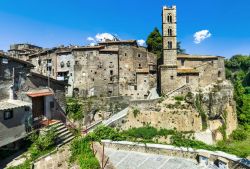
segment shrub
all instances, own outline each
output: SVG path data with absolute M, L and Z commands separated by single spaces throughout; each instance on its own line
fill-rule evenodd
M 70 162 L 75 162 L 76 160 L 79 164 L 81 168 L 86 169 L 99 169 L 100 167 L 98 160 L 96 159 L 94 154 L 92 150 L 91 149 L 91 143 L 85 138 L 76 138 L 71 144 L 71 148 L 70 146 L 71 153 Z
M 136 109 L 134 109 L 133 112 L 134 117 L 136 118 L 140 112 L 140 110 Z
M 231 138 L 238 141 L 243 141 L 247 139 L 247 134 L 245 130 L 241 129 L 238 129 L 232 132 L 234 133 L 231 134 Z
M 182 96 L 176 96 L 173 98 L 177 101 L 183 101 L 184 99 L 184 97 Z
M 138 128 L 133 128 L 128 130 L 122 133 L 128 136 L 129 137 L 137 138 L 146 139 L 152 139 L 156 136 L 158 135 L 157 129 L 153 127 L 149 126 L 146 126 Z
M 83 105 L 79 103 L 77 103 L 79 102 L 75 100 L 71 100 L 71 102 L 67 104 L 66 112 L 69 117 L 75 121 L 83 119 L 84 117 Z

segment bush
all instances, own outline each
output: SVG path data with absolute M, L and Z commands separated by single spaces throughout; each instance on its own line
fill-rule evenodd
M 136 118 L 140 112 L 140 110 L 136 109 L 134 109 L 133 112 L 134 117 Z
M 182 96 L 176 96 L 173 98 L 177 101 L 183 101 L 184 99 L 184 97 Z
M 71 152 L 70 162 L 73 162 L 77 161 L 82 169 L 99 169 L 100 167 L 98 160 L 96 159 L 94 154 L 92 150 L 91 149 L 91 144 L 87 139 L 83 138 L 76 138 L 72 143 L 70 148 Z
M 152 139 L 158 135 L 157 129 L 153 127 L 148 126 L 144 126 L 146 127 L 134 128 L 130 129 L 124 132 L 123 133 L 129 137 L 135 138 L 148 139 Z
M 66 113 L 69 117 L 75 121 L 83 119 L 84 117 L 83 105 L 79 103 L 77 102 L 79 101 L 74 100 L 70 100 L 72 101 L 67 103 Z
M 245 130 L 241 129 L 238 129 L 232 132 L 234 133 L 231 134 L 231 138 L 234 140 L 241 141 L 243 141 L 247 139 L 247 134 Z

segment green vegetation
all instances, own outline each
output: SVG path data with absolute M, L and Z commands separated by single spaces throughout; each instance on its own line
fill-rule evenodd
M 128 130 L 124 131 L 119 131 L 115 129 L 110 127 L 100 126 L 94 130 L 94 132 L 89 134 L 88 136 L 84 138 L 85 140 L 92 141 L 99 141 L 103 139 L 109 139 L 115 141 L 127 140 L 128 141 L 148 143 L 159 143 L 157 138 L 162 137 L 166 137 L 164 138 L 170 137 L 170 144 L 176 146 L 190 147 L 196 149 L 204 149 L 214 151 L 222 151 L 240 156 L 241 157 L 245 157 L 250 154 L 250 148 L 248 145 L 248 148 L 244 150 L 238 148 L 241 146 L 240 144 L 232 143 L 233 139 L 227 142 L 224 141 L 215 146 L 205 144 L 204 142 L 194 140 L 191 138 L 193 131 L 187 132 L 177 132 L 176 130 L 160 129 L 159 130 L 155 128 L 148 125 L 146 125 L 146 126 L 138 128 L 132 128 Z M 244 145 L 247 145 L 247 141 L 250 141 L 250 137 L 247 138 L 249 139 L 244 141 Z M 164 142 L 159 142 L 162 144 L 167 144 Z M 231 146 L 227 146 L 228 143 Z M 249 146 L 249 142 L 248 143 Z
M 154 28 L 153 33 L 152 31 L 148 37 L 146 42 L 148 51 L 153 53 L 157 55 L 158 58 L 161 58 L 162 54 L 162 37 L 161 33 L 160 33 L 158 28 Z
M 140 110 L 136 109 L 134 109 L 133 112 L 134 117 L 136 118 L 140 112 Z
M 183 101 L 184 100 L 184 96 L 176 96 L 173 98 L 177 101 Z
M 199 114 L 200 114 L 202 121 L 202 129 L 205 130 L 206 130 L 208 126 L 207 123 L 207 117 L 202 107 L 201 99 L 202 95 L 200 93 L 196 96 L 195 103 L 195 107 Z
M 241 155 L 244 156 L 249 156 L 250 154 L 250 99 L 250 68 L 249 70 L 250 64 L 250 56 L 238 55 L 236 55 L 231 58 L 227 60 L 226 60 L 225 64 L 226 70 L 226 78 L 230 80 L 233 83 L 234 87 L 234 98 L 236 102 L 237 116 L 239 124 L 239 128 L 231 134 L 230 138 L 228 140 L 220 142 L 219 144 L 228 148 L 235 150 L 242 150 Z
M 39 134 L 35 132 L 30 135 L 28 139 L 32 142 L 31 146 L 29 148 L 27 153 L 26 151 L 26 160 L 23 164 L 13 167 L 7 168 L 10 169 L 30 169 L 31 167 L 31 163 L 40 157 L 54 150 L 55 150 L 55 144 L 56 138 L 55 129 L 53 128 L 46 128 L 46 130 L 40 133 Z
M 66 111 L 67 115 L 69 118 L 75 120 L 73 121 L 77 121 L 83 119 L 84 117 L 83 104 L 78 101 L 78 100 L 70 98 L 70 99 L 67 100 L 67 106 Z
M 158 28 L 154 28 L 154 29 L 149 35 L 146 42 L 148 51 L 153 53 L 157 55 L 158 59 L 162 57 L 162 36 Z M 185 53 L 185 49 L 182 49 L 181 46 L 181 42 L 177 42 L 177 52 L 178 54 L 182 54 Z
M 83 169 L 99 169 L 100 167 L 98 160 L 96 159 L 94 154 L 92 150 L 91 149 L 91 144 L 89 140 L 88 139 L 89 137 L 85 138 L 78 138 L 73 141 L 70 148 L 71 152 L 70 162 L 78 162 L 79 166 Z

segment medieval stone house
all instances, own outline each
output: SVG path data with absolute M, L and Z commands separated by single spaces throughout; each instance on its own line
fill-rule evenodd
M 144 48 L 138 46 L 136 40 L 130 40 L 126 41 L 112 41 L 102 42 L 95 46 L 71 46 L 54 48 L 30 55 L 28 61 L 35 65 L 34 71 L 57 80 L 65 81 L 70 84 L 65 94 L 70 97 L 76 95 L 80 97 L 97 96 L 128 96 L 134 99 L 143 99 L 148 97 L 150 88 L 156 87 L 156 57 L 154 54 L 150 53 Z
M 0 147 L 4 146 L 11 143 L 15 142 L 27 136 L 31 129 L 41 127 L 45 121 L 47 122 L 50 120 L 55 120 L 66 121 L 65 116 L 63 115 L 65 108 L 65 87 L 67 84 L 53 79 L 49 79 L 45 76 L 35 73 L 31 72 L 31 69 L 35 66 L 31 64 L 31 63 L 14 58 L 3 55 L 0 55 Z

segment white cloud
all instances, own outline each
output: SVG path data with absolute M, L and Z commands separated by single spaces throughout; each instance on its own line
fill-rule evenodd
M 95 46 L 97 44 L 94 42 L 89 44 L 91 46 Z
M 100 42 L 104 42 L 106 40 L 114 40 L 115 37 L 111 34 L 109 33 L 103 33 L 99 34 L 99 32 L 95 37 L 96 41 Z
M 90 41 L 94 41 L 96 40 L 92 37 L 88 37 L 87 40 Z
M 138 45 L 140 46 L 144 46 L 145 44 L 145 40 L 144 40 L 140 39 L 142 40 L 137 40 Z
M 212 36 L 212 34 L 208 31 L 210 30 L 203 30 L 196 32 L 194 35 L 194 43 L 198 44 L 205 40 L 206 39 Z

